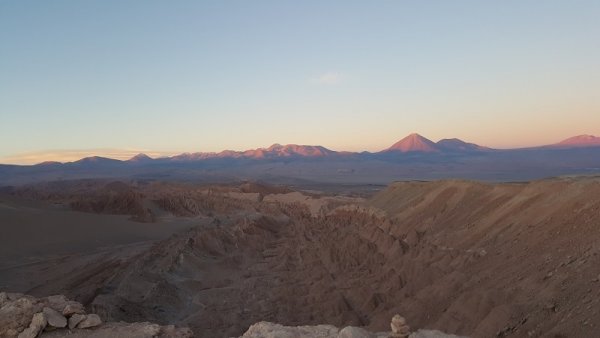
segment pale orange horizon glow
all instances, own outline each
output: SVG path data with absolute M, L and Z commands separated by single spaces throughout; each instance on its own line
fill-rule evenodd
M 143 153 L 153 158 L 156 158 L 175 155 L 180 152 L 161 152 L 146 150 L 120 149 L 90 149 L 88 150 L 59 150 L 32 152 L 11 155 L 1 158 L 0 161 L 3 164 L 30 165 L 46 162 L 61 162 L 63 163 L 76 161 L 86 157 L 97 156 L 120 160 L 126 160 L 131 158 L 140 153 Z
M 234 147 L 219 149 L 202 149 L 174 151 L 161 151 L 138 149 L 85 149 L 63 150 L 52 150 L 20 153 L 2 157 L 0 157 L 0 164 L 25 165 L 32 165 L 47 162 L 59 162 L 63 163 L 76 161 L 86 157 L 90 157 L 97 156 L 120 160 L 128 160 L 141 152 L 153 158 L 167 157 L 188 152 L 218 152 L 226 150 L 242 151 L 270 146 L 272 143 L 258 147 Z M 499 142 L 491 143 L 485 142 L 486 137 L 480 137 L 481 141 L 456 136 L 452 136 L 433 138 L 426 134 L 420 133 L 419 134 L 435 142 L 445 138 L 452 138 L 456 137 L 464 141 L 496 149 L 513 149 L 533 147 L 548 145 L 557 143 L 571 137 L 585 134 L 596 135 L 600 135 L 600 133 L 576 133 L 560 137 L 554 137 L 547 135 L 544 138 L 545 142 L 538 140 L 531 142 L 527 142 L 525 137 L 516 139 L 512 138 L 508 138 Z M 349 145 L 346 147 L 315 143 L 273 142 L 273 143 L 288 144 L 319 145 L 335 151 L 363 152 L 361 151 L 377 152 L 386 149 L 391 145 L 406 135 L 404 135 L 395 140 L 383 141 L 378 139 L 373 141 L 379 141 L 377 146 L 364 147 L 366 145 L 356 144 Z

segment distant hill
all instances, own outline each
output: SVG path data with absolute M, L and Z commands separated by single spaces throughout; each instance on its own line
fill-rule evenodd
M 174 180 L 191 180 L 199 182 L 222 182 L 234 180 L 261 180 L 268 183 L 302 185 L 329 183 L 356 184 L 386 184 L 395 180 L 424 180 L 450 178 L 476 179 L 494 181 L 521 181 L 563 175 L 600 174 L 600 138 L 589 135 L 576 136 L 554 144 L 540 147 L 497 150 L 451 137 L 434 142 L 416 133 L 407 136 L 381 152 L 348 152 L 336 151 L 317 145 L 275 144 L 268 147 L 241 151 L 227 150 L 219 152 L 207 152 L 185 153 L 169 157 L 152 158 L 144 154 L 139 154 L 128 160 L 123 161 L 97 156 L 87 157 L 74 162 L 62 163 L 57 162 L 26 166 L 12 165 L 0 165 L 0 185 L 14 185 L 45 181 L 96 178 L 124 178 Z
M 81 166 L 107 165 L 111 165 L 116 164 L 124 162 L 122 161 L 105 157 L 96 156 L 92 156 L 90 157 L 86 157 L 76 161 L 67 163 L 66 164 Z
M 139 153 L 128 160 L 128 162 L 135 162 L 137 163 L 151 161 L 154 160 L 149 156 L 143 153 Z
M 244 157 L 259 159 L 277 157 L 291 157 L 295 156 L 302 157 L 323 157 L 336 154 L 336 152 L 321 146 L 300 145 L 290 144 L 286 145 L 274 144 L 267 148 L 260 148 L 253 150 L 249 150 L 242 153 Z
M 564 140 L 556 144 L 549 146 L 552 147 L 562 148 L 575 147 L 593 147 L 600 146 L 600 138 L 592 135 L 579 135 Z
M 307 158 L 312 157 L 324 157 L 338 154 L 336 152 L 321 146 L 288 144 L 286 145 L 274 144 L 267 148 L 261 148 L 239 151 L 226 150 L 218 153 L 210 152 L 185 153 L 171 157 L 170 160 L 185 161 L 190 161 L 210 159 L 221 158 L 227 158 L 264 159 L 298 157 L 303 157 Z
M 483 151 L 492 150 L 491 148 L 480 146 L 476 144 L 466 142 L 456 138 L 450 139 L 443 139 L 437 142 L 436 145 L 437 148 L 443 151 L 467 152 L 472 151 Z

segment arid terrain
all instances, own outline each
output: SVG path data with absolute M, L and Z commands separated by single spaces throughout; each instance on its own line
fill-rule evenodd
M 268 321 L 290 326 L 323 324 L 364 327 L 373 332 L 389 330 L 390 317 L 401 313 L 413 329 L 433 329 L 473 337 L 592 337 L 600 335 L 600 232 L 600 177 L 565 177 L 520 183 L 487 183 L 457 180 L 396 182 L 375 193 L 368 187 L 344 193 L 304 191 L 249 182 L 218 185 L 149 181 L 117 181 L 91 180 L 45 183 L 4 189 L 0 199 L 1 238 L 0 291 L 21 292 L 41 297 L 60 293 L 79 302 L 106 321 L 151 322 L 191 328 L 197 337 L 219 337 L 240 336 L 254 323 Z
M 596 338 L 600 338 L 600 15 L 600 0 L 568 1 L 96 1 L 0 1 L 0 338 Z

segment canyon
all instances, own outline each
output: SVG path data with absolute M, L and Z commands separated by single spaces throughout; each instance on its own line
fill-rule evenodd
M 437 329 L 447 333 L 475 337 L 505 336 L 562 337 L 599 335 L 600 249 L 597 229 L 600 212 L 600 180 L 596 177 L 567 177 L 526 182 L 496 183 L 456 180 L 395 182 L 378 191 L 362 190 L 344 193 L 295 189 L 252 182 L 225 185 L 167 182 L 88 180 L 29 185 L 2 190 L 2 218 L 11 213 L 37 214 L 40 218 L 29 220 L 38 230 L 4 223 L 3 247 L 9 251 L 15 238 L 30 243 L 32 250 L 14 261 L 18 247 L 4 254 L 0 267 L 0 289 L 42 297 L 60 293 L 85 305 L 107 322 L 148 322 L 189 328 L 199 337 L 241 336 L 254 323 L 265 321 L 292 326 L 327 324 L 338 327 L 357 326 L 375 332 L 389 330 L 389 321 L 396 314 L 402 314 L 414 329 Z M 37 237 L 30 234 L 55 231 L 42 226 L 49 211 L 82 216 L 106 217 L 123 222 L 103 244 L 83 251 L 74 242 L 58 238 L 59 246 L 46 236 Z M 164 228 L 179 224 L 151 239 L 132 238 L 127 233 L 130 224 Z M 79 242 L 103 240 L 103 230 L 96 226 L 94 232 L 71 230 Z

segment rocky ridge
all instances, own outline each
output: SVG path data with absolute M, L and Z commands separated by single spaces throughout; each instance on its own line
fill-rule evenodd
M 186 328 L 176 328 L 172 325 L 162 326 L 146 322 L 138 323 L 112 322 L 105 324 L 98 315 L 92 313 L 88 314 L 81 303 L 69 300 L 64 295 L 55 295 L 42 298 L 37 298 L 19 293 L 12 293 L 0 292 L 0 337 L 34 338 L 39 337 L 131 337 L 161 337 L 184 338 L 193 336 L 192 331 Z

